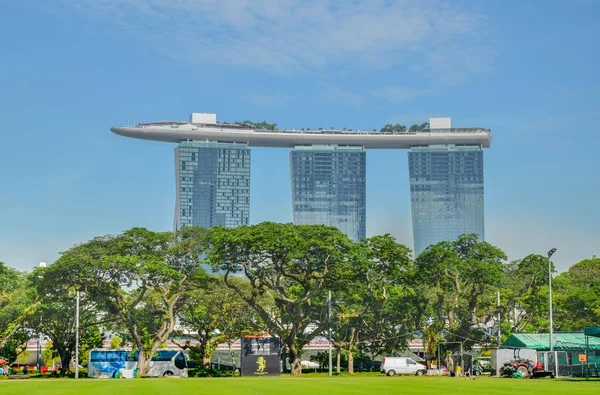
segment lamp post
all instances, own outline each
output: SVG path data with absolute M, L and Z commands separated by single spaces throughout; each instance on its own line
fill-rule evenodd
M 329 347 L 328 352 L 329 350 L 328 361 L 329 375 L 331 378 L 332 374 L 332 339 L 331 318 L 331 291 L 329 291 L 328 296 L 328 320 L 330 321 L 329 326 Z
M 75 325 L 76 335 L 75 358 L 75 378 L 78 379 L 79 377 L 79 307 L 80 297 L 80 293 L 79 289 L 76 293 L 76 310 Z
M 549 277 L 549 330 L 550 328 L 549 335 L 549 351 L 552 352 L 553 350 L 553 321 L 552 298 L 552 271 L 550 257 L 556 252 L 556 248 L 553 248 L 547 252 L 548 259 Z

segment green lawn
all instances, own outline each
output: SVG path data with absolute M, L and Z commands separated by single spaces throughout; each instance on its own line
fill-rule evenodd
M 279 378 L 241 378 L 140 379 L 134 380 L 100 379 L 50 379 L 4 380 L 0 381 L 0 394 L 52 394 L 61 395 L 72 394 L 95 395 L 163 394 L 167 395 L 204 394 L 301 395 L 324 394 L 367 394 L 372 395 L 395 394 L 466 394 L 470 395 L 515 394 L 600 394 L 600 381 L 578 381 L 543 379 L 500 379 L 487 377 L 474 379 L 442 377 L 411 377 L 361 376 L 351 377 L 310 377 L 292 378 L 286 375 Z

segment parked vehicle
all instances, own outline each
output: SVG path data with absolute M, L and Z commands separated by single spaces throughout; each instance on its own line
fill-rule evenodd
M 490 357 L 479 357 L 475 359 L 474 358 L 473 365 L 473 372 L 472 370 L 473 375 L 490 374 L 491 372 L 491 364 Z
M 547 377 L 555 378 L 554 372 L 544 370 L 543 363 L 520 358 L 520 349 L 514 349 L 514 359 L 505 363 L 501 368 L 500 371 L 501 376 L 506 377 L 515 377 L 514 374 L 519 373 L 518 377 L 528 377 L 530 378 Z
M 93 378 L 134 378 L 137 374 L 137 369 L 138 353 L 129 351 L 122 349 L 117 350 L 103 349 L 92 349 L 89 354 L 88 377 Z M 162 376 L 167 377 L 173 376 L 178 377 L 187 377 L 188 375 L 186 358 L 182 350 L 176 349 L 160 349 L 155 352 L 150 361 L 147 375 L 151 377 L 158 377 Z
M 301 366 L 302 368 L 311 369 L 316 369 L 320 368 L 320 367 L 319 363 L 311 361 L 306 360 L 302 360 L 304 361 L 301 361 Z
M 427 368 L 425 365 L 418 363 L 411 358 L 403 357 L 387 357 L 383 359 L 381 366 L 381 372 L 389 376 L 392 376 L 396 374 L 401 374 L 422 375 L 427 372 Z

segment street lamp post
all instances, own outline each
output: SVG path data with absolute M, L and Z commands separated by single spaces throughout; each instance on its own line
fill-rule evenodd
M 556 252 L 556 248 L 553 248 L 547 252 L 548 259 L 549 277 L 549 336 L 549 351 L 552 352 L 553 350 L 553 320 L 552 297 L 552 271 L 550 257 Z
M 329 323 L 329 347 L 328 352 L 329 350 L 328 361 L 329 375 L 331 378 L 332 374 L 332 338 L 331 317 L 331 291 L 329 291 L 328 296 L 328 318 L 330 322 Z
M 76 293 L 76 310 L 75 325 L 76 335 L 75 358 L 75 378 L 78 379 L 79 377 L 79 334 L 79 308 L 80 296 L 80 292 L 79 289 Z

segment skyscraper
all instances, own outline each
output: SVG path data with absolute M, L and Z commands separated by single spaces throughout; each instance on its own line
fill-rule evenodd
M 462 233 L 477 233 L 482 240 L 484 236 L 483 200 L 483 148 L 489 148 L 492 140 L 491 130 L 479 127 L 452 128 L 450 118 L 431 118 L 430 122 L 405 128 L 384 128 L 379 132 L 371 130 L 307 130 L 266 128 L 263 123 L 219 123 L 215 113 L 192 113 L 188 121 L 158 121 L 111 127 L 114 134 L 138 139 L 177 143 L 176 156 L 177 193 L 175 219 L 175 229 L 192 224 L 208 228 L 217 225 L 232 227 L 248 224 L 250 191 L 250 147 L 294 148 L 290 155 L 292 184 L 293 217 L 296 224 L 323 224 L 337 227 L 351 238 L 357 240 L 366 236 L 366 214 L 365 149 L 409 149 L 410 179 L 415 252 L 419 253 L 430 244 L 443 240 L 453 240 Z
M 482 147 L 478 145 L 466 145 L 462 146 L 449 144 L 413 147 L 408 155 L 415 257 L 430 245 L 442 241 L 452 241 L 457 239 L 459 235 L 466 233 L 476 233 L 480 240 L 484 240 L 484 198 L 483 175 L 483 154 Z M 447 127 L 440 127 L 437 132 L 451 131 L 449 118 Z M 434 125 L 440 125 L 431 119 L 431 133 L 435 130 Z
M 184 141 L 179 144 L 175 151 L 176 179 L 176 190 L 175 229 L 187 226 L 198 226 L 208 228 L 215 226 L 221 226 L 230 228 L 249 224 L 250 198 L 250 150 L 247 144 L 191 141 Z
M 342 146 L 327 146 L 313 145 L 311 146 L 296 146 L 290 153 L 293 216 L 295 224 L 320 224 L 337 227 L 351 239 L 356 240 L 366 237 L 366 160 L 365 152 L 362 147 Z

